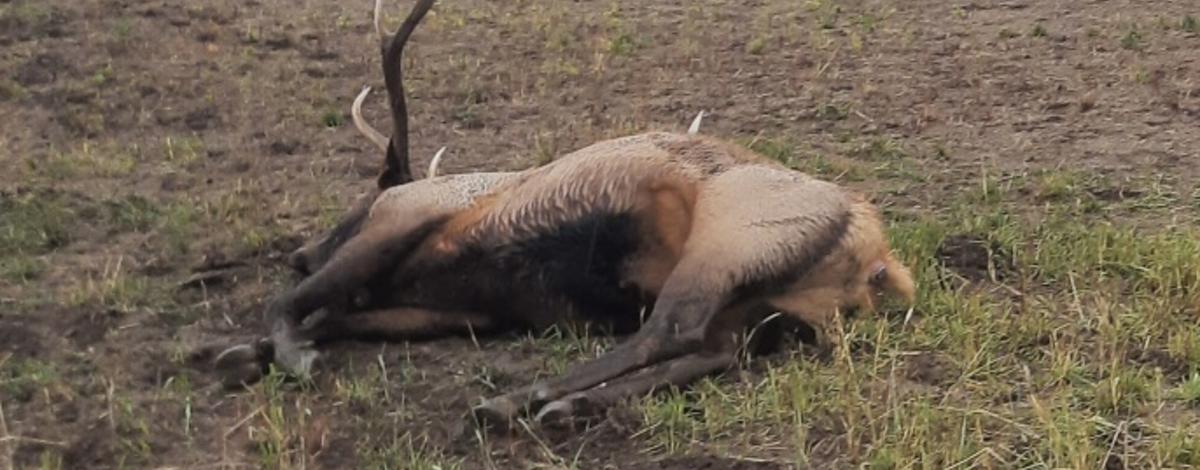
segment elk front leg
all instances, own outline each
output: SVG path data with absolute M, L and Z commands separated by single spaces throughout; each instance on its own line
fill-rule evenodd
M 704 376 L 728 367 L 735 363 L 735 355 L 728 351 L 694 353 L 690 354 L 647 367 L 622 377 L 613 382 L 602 384 L 587 390 L 572 393 L 544 405 L 537 414 L 535 420 L 542 425 L 552 425 L 564 423 L 571 418 L 581 414 L 590 414 L 609 407 L 626 398 L 651 393 L 663 387 L 676 386 L 683 387 Z
M 526 387 L 482 402 L 472 410 L 478 420 L 498 424 L 507 423 L 530 405 L 537 406 L 577 391 L 584 390 L 633 370 L 697 351 L 702 348 L 707 329 L 712 319 L 733 299 L 734 289 L 713 281 L 722 278 L 698 265 L 689 266 L 680 264 L 669 278 L 654 308 L 655 312 L 644 326 L 628 340 L 602 356 L 574 367 L 564 375 L 551 381 Z
M 347 241 L 324 266 L 293 289 L 276 298 L 268 307 L 267 318 L 271 325 L 270 339 L 274 350 L 274 361 L 289 372 L 306 373 L 315 355 L 311 341 L 298 331 L 302 322 L 317 309 L 342 301 L 381 272 L 396 265 L 421 242 L 437 224 L 426 217 L 415 217 L 409 221 L 369 226 L 361 233 Z

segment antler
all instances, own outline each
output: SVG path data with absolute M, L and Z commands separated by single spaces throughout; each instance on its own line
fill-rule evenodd
M 366 122 L 362 112 L 362 104 L 371 90 L 370 86 L 366 86 L 354 100 L 351 111 L 353 122 L 357 129 L 377 147 L 381 152 L 388 152 L 389 140 L 383 134 Z M 442 146 L 437 152 L 431 161 L 426 174 L 426 178 L 430 178 L 437 175 L 441 159 L 446 147 Z
M 434 0 L 419 0 L 397 32 L 388 41 L 384 36 L 380 24 L 381 0 L 376 0 L 374 25 L 381 39 L 382 66 L 392 115 L 393 129 L 385 160 L 385 167 L 378 179 L 378 187 L 382 189 L 412 181 L 412 172 L 409 166 L 408 119 L 402 77 L 402 55 L 404 47 L 416 26 L 433 5 Z
M 694 119 L 691 124 L 687 132 L 689 134 L 698 134 L 699 130 L 702 120 L 706 113 L 704 111 L 700 111 Z
M 371 141 L 383 152 L 387 152 L 389 144 L 388 138 L 367 123 L 362 113 L 362 105 L 371 88 L 367 85 L 354 100 L 351 111 L 353 123 L 358 130 L 367 138 Z
M 437 176 L 438 170 L 439 165 L 446 147 L 444 145 L 436 152 L 428 167 L 426 178 L 432 178 Z

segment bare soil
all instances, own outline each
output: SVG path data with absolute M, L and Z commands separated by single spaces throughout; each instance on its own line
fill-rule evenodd
M 5 369 L 0 432 L 10 436 L 8 462 L 21 469 L 59 461 L 64 468 L 273 466 L 279 453 L 298 465 L 345 469 L 378 461 L 396 447 L 462 461 L 465 468 L 527 466 L 556 454 L 583 468 L 783 468 L 779 455 L 667 455 L 646 449 L 636 408 L 620 406 L 585 430 L 481 437 L 464 417 L 473 400 L 549 373 L 556 367 L 531 337 L 459 338 L 408 344 L 352 344 L 331 348 L 314 383 L 237 392 L 218 390 L 206 366 L 215 349 L 262 333 L 260 311 L 266 298 L 291 282 L 280 257 L 330 223 L 371 181 L 381 157 L 349 124 L 349 104 L 364 84 L 383 90 L 368 2 L 254 0 L 193 2 L 108 0 L 60 1 L 0 0 L 0 209 L 7 228 L 29 225 L 34 241 L 19 246 L 28 274 L 10 266 L 0 281 L 0 363 Z M 1192 2 L 1162 0 L 1086 2 L 892 0 L 829 2 L 749 1 L 517 1 L 445 0 L 414 36 L 407 61 L 415 163 L 421 169 L 437 147 L 447 145 L 443 173 L 525 168 L 602 138 L 656 128 L 682 130 L 700 109 L 709 112 L 701 132 L 748 143 L 787 142 L 780 158 L 870 193 L 895 219 L 938 211 L 969 189 L 1019 175 L 1068 171 L 1106 180 L 1095 197 L 1115 202 L 1164 187 L 1186 200 L 1200 174 L 1200 33 L 1180 27 L 1183 17 L 1200 13 Z M 945 247 L 943 262 L 974 281 L 1012 269 L 985 245 L 960 237 Z M 933 358 L 917 358 L 906 375 L 923 386 L 945 387 L 953 367 Z M 382 94 L 369 98 L 366 113 L 380 129 L 388 127 Z M 390 27 L 395 27 L 409 2 L 388 5 Z M 1131 223 L 1157 224 L 1172 215 L 1155 212 Z M 1054 196 L 1031 191 L 1025 198 L 1034 207 Z

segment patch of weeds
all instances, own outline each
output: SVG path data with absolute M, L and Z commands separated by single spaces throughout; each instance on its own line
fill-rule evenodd
M 194 237 L 201 215 L 200 211 L 190 203 L 173 203 L 161 212 L 161 223 L 159 231 L 166 241 L 167 249 L 175 253 L 183 254 L 188 252 L 194 241 Z
M 826 105 L 819 107 L 814 114 L 817 119 L 824 120 L 838 121 L 846 119 L 849 115 L 849 110 L 847 106 L 835 104 L 826 104 Z
M 856 22 L 861 30 L 865 33 L 873 33 L 877 28 L 881 20 L 878 16 L 870 13 L 863 13 L 858 16 Z
M 1174 397 L 1177 399 L 1193 405 L 1200 405 L 1200 373 L 1193 373 L 1190 378 L 1179 385 L 1173 392 Z
M 38 464 L 38 470 L 53 470 L 65 468 L 64 465 L 63 456 L 58 452 L 50 450 L 46 450 L 39 455 Z
M 22 1 L 0 7 L 0 27 L 20 28 L 26 30 L 37 31 L 51 22 L 53 18 L 51 8 L 43 3 L 34 1 Z
M 669 454 L 680 454 L 690 449 L 699 439 L 702 422 L 693 403 L 693 397 L 688 394 L 675 392 L 647 398 L 640 407 L 645 428 L 644 433 L 651 434 L 651 451 Z
M 0 195 L 0 253 L 4 255 L 26 253 L 38 254 L 47 252 L 66 245 L 71 239 L 71 223 L 75 214 L 60 197 L 46 194 L 27 194 L 11 197 Z
M 1121 37 L 1120 42 L 1121 47 L 1130 50 L 1140 50 L 1144 47 L 1142 35 L 1135 29 L 1131 29 L 1126 34 Z
M 68 152 L 54 153 L 40 160 L 27 160 L 29 167 L 38 175 L 54 180 L 65 180 L 78 177 L 95 177 L 112 178 L 128 176 L 137 168 L 139 160 L 132 149 L 124 148 L 114 143 L 97 144 L 85 141 L 79 148 Z
M 344 379 L 340 378 L 335 380 L 335 396 L 344 401 L 363 410 L 391 408 L 388 404 L 389 397 L 387 380 L 383 374 L 383 370 L 376 366 L 356 373 L 352 376 Z
M 482 117 L 478 114 L 474 105 L 470 104 L 463 104 L 453 108 L 451 112 L 451 119 L 459 123 L 464 129 L 479 129 L 484 127 L 484 123 Z
M 1150 375 L 1143 371 L 1126 365 L 1116 364 L 1111 364 L 1106 370 L 1107 376 L 1096 382 L 1093 389 L 1094 409 L 1102 412 L 1115 414 L 1131 412 L 1152 397 L 1152 392 L 1156 387 L 1157 383 Z
M 127 18 L 119 18 L 113 23 L 111 32 L 116 41 L 123 43 L 129 40 L 132 35 L 133 29 L 131 21 Z
M 260 410 L 246 427 L 245 431 L 256 449 L 259 465 L 265 468 L 305 468 L 312 457 L 309 453 L 312 442 L 305 442 L 305 436 L 321 437 L 323 433 L 319 423 L 315 423 L 309 410 L 311 403 L 311 394 L 297 392 L 311 391 L 312 382 L 305 380 L 298 382 L 289 381 L 287 375 L 273 369 L 255 389 L 253 399 Z
M 639 44 L 635 37 L 628 33 L 623 32 L 609 40 L 608 49 L 609 53 L 618 57 L 624 57 L 631 56 L 639 48 Z
M 1200 466 L 1200 441 L 1197 437 L 1200 431 L 1193 426 L 1174 429 L 1164 435 L 1160 434 L 1154 442 L 1152 451 L 1154 455 L 1161 464 L 1153 467 L 1166 468 L 1176 467 L 1193 468 Z
M 143 197 L 135 195 L 131 195 L 122 198 L 104 201 L 104 206 L 107 217 L 111 224 L 119 231 L 131 231 L 144 232 L 156 226 L 161 216 L 161 211 L 154 203 Z
M 45 271 L 46 267 L 45 262 L 33 256 L 9 255 L 0 257 L 0 278 L 14 283 L 24 283 L 35 280 Z
M 784 138 L 769 138 L 765 139 L 755 139 L 743 145 L 751 150 L 764 156 L 790 166 L 793 164 L 792 160 L 795 149 L 793 145 Z
M 1044 26 L 1040 23 L 1035 25 L 1030 34 L 1033 37 L 1038 38 L 1042 38 L 1047 36 L 1047 32 Z
M 1192 324 L 1187 324 L 1174 328 L 1167 334 L 1167 343 L 1166 347 L 1167 353 L 1170 357 L 1178 360 L 1184 364 L 1192 364 L 1195 370 L 1200 371 L 1200 326 Z
M 94 86 L 100 87 L 107 84 L 113 80 L 114 71 L 110 62 L 92 74 L 91 81 Z
M 113 260 L 109 260 L 98 275 L 89 275 L 73 290 L 67 293 L 66 305 L 77 306 L 91 305 L 121 312 L 129 312 L 139 308 L 162 307 L 171 303 L 171 290 L 166 284 L 147 277 L 133 274 L 126 271 L 123 256 Z
M 1098 462 L 1103 451 L 1092 438 L 1098 431 L 1096 422 L 1088 419 L 1080 414 L 1073 413 L 1069 407 L 1059 403 L 1045 404 L 1036 399 L 1030 399 L 1038 423 L 1037 434 L 1040 438 L 1037 442 L 1039 454 L 1035 460 L 1050 468 L 1075 468 L 1088 467 Z
M 586 331 L 579 331 L 573 328 L 567 328 L 551 327 L 538 338 L 532 342 L 540 348 L 539 355 L 544 357 L 549 373 L 558 374 L 564 373 L 571 364 L 575 364 L 582 360 L 596 357 L 606 349 L 610 342 L 609 338 L 591 335 Z
M 815 14 L 815 19 L 820 28 L 826 30 L 831 30 L 836 28 L 841 11 L 841 7 L 835 2 L 831 0 L 806 0 L 805 5 L 806 9 Z
M 120 445 L 121 460 L 127 464 L 145 462 L 152 456 L 153 450 L 149 442 L 151 431 L 145 416 L 136 406 L 132 399 L 125 397 L 116 397 L 114 422 L 116 423 L 116 431 Z
M 849 154 L 854 157 L 869 161 L 873 161 L 880 162 L 902 160 L 908 157 L 908 153 L 897 140 L 886 138 L 874 138 L 865 144 L 861 144 L 851 149 Z
M 190 438 L 193 426 L 193 409 L 194 387 L 188 373 L 182 373 L 168 378 L 163 385 L 161 391 L 164 396 L 180 405 L 182 416 L 179 417 L 184 434 Z M 172 362 L 177 366 L 183 366 L 186 361 L 186 353 L 176 350 L 171 353 Z
M 1143 85 L 1149 83 L 1151 75 L 1149 71 L 1144 67 L 1133 67 L 1132 78 L 1135 83 Z
M 206 224 L 223 226 L 227 230 L 224 234 L 227 241 L 236 242 L 235 250 L 244 255 L 258 254 L 285 235 L 285 231 L 278 221 L 272 218 L 260 217 L 256 198 L 259 194 L 245 188 L 239 183 L 234 189 L 221 195 L 214 200 L 205 201 L 199 209 Z
M 338 128 L 345 124 L 345 116 L 339 111 L 331 110 L 323 113 L 320 119 L 322 125 L 327 128 Z
M 641 40 L 631 33 L 626 25 L 618 2 L 614 2 L 604 11 L 605 25 L 609 37 L 605 48 L 610 55 L 618 57 L 625 57 L 632 56 L 641 46 Z
M 767 42 L 767 38 L 763 36 L 758 36 L 753 39 L 747 43 L 746 48 L 746 53 L 753 55 L 761 55 L 766 47 Z
M 999 31 L 998 36 L 1001 39 L 1011 39 L 1016 38 L 1020 36 L 1017 32 L 1006 28 L 1004 28 Z
M 535 134 L 534 143 L 534 164 L 539 167 L 547 164 L 558 158 L 560 151 L 560 144 L 556 134 L 548 132 Z
M 199 160 L 201 154 L 204 150 L 203 141 L 197 137 L 191 136 L 189 137 L 169 136 L 163 139 L 163 146 L 162 150 L 166 163 L 176 168 L 183 169 L 190 168 L 193 164 Z
M 1059 201 L 1079 197 L 1082 192 L 1081 182 L 1079 180 L 1079 175 L 1071 172 L 1059 171 L 1046 171 L 1038 175 L 1035 180 L 1035 193 L 1038 198 L 1042 200 L 1048 200 Z
M 1193 230 L 1178 228 L 1148 234 L 1130 227 L 1118 226 L 1105 222 L 1082 222 L 1070 214 L 1061 214 L 1039 223 L 1034 232 L 1031 263 L 1036 275 L 1044 280 L 1067 281 L 1074 275 L 1077 281 L 1099 282 L 1109 279 L 1119 279 L 1129 287 L 1141 290 L 1145 293 L 1182 300 L 1200 290 L 1200 276 L 1190 266 L 1200 265 L 1200 245 Z
M 1145 188 L 1144 192 L 1135 197 L 1122 201 L 1122 205 L 1133 211 L 1160 211 L 1169 210 L 1178 206 L 1179 196 L 1173 188 L 1160 177 L 1147 181 L 1144 180 L 1137 183 L 1138 187 Z
M 793 144 L 785 138 L 766 138 L 743 143 L 749 149 L 763 156 L 777 161 L 793 169 L 801 171 L 822 177 L 848 181 L 861 181 L 867 178 L 866 170 L 852 162 L 845 162 L 832 159 L 822 154 L 798 155 Z
M 540 68 L 543 74 L 552 77 L 575 77 L 580 75 L 581 71 L 578 64 L 574 61 L 564 56 L 556 56 L 543 61 Z
M 239 233 L 238 241 L 239 245 L 237 251 L 240 253 L 252 254 L 257 253 L 262 253 L 287 234 L 286 230 L 280 225 L 273 223 L 267 223 L 262 225 L 251 222 L 247 223 L 238 223 L 237 226 Z
M 1186 15 L 1181 21 L 1180 28 L 1183 32 L 1194 33 L 1200 32 L 1200 22 L 1194 17 L 1190 15 Z
M 28 90 L 18 82 L 7 78 L 0 78 L 0 100 L 18 100 L 23 99 L 29 96 Z
M 27 402 L 33 398 L 36 393 L 58 382 L 61 375 L 54 363 L 42 361 L 35 359 L 24 359 L 17 357 L 4 364 L 0 371 L 0 388 L 6 396 L 20 402 Z
M 369 446 L 359 445 L 359 452 L 363 458 L 363 467 L 369 469 L 388 469 L 399 468 L 417 470 L 454 470 L 464 468 L 461 458 L 457 459 L 444 455 L 443 451 L 429 444 L 428 439 L 424 437 L 415 437 L 408 432 L 403 435 L 394 437 L 387 445 L 370 444 Z
M 1191 207 L 1196 216 L 1200 218 L 1200 186 L 1197 186 L 1192 192 L 1190 197 L 1191 199 Z

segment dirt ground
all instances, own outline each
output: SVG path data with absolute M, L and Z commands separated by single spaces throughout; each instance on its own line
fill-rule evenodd
M 382 157 L 349 123 L 349 103 L 364 85 L 383 89 L 368 1 L 215 0 L 206 2 L 0 0 L 0 339 L 0 466 L 19 468 L 267 467 L 510 468 L 787 468 L 802 460 L 816 466 L 889 468 L 882 443 L 924 439 L 899 431 L 889 439 L 862 439 L 850 421 L 827 413 L 801 439 L 738 417 L 743 437 L 689 433 L 680 445 L 654 416 L 672 398 L 629 403 L 576 432 L 523 431 L 503 436 L 479 431 L 463 417 L 473 400 L 560 370 L 573 360 L 594 355 L 611 341 L 553 333 L 401 344 L 353 344 L 332 348 L 311 385 L 272 382 L 241 392 L 222 391 L 206 367 L 214 349 L 262 333 L 262 303 L 291 282 L 280 256 L 328 225 L 369 185 Z M 1195 229 L 1200 215 L 1200 6 L 1190 1 L 793 1 L 442 0 L 415 34 L 406 60 L 415 164 L 422 169 L 436 148 L 446 145 L 443 173 L 524 169 L 599 139 L 651 129 L 683 130 L 700 109 L 709 112 L 701 132 L 732 139 L 799 168 L 868 192 L 897 224 L 937 217 L 999 191 L 1012 214 L 1029 214 L 1069 205 L 1094 220 L 1147 230 Z M 1027 292 L 1044 273 L 1018 261 L 1020 247 L 963 236 L 939 241 L 937 256 L 959 281 Z M 932 340 L 927 351 L 896 355 L 915 392 L 989 408 L 962 396 L 967 364 Z M 1183 385 L 1200 367 L 1199 337 L 1191 343 L 1129 344 L 1164 390 Z M 789 367 L 833 367 L 809 354 L 779 354 L 705 385 L 708 392 L 737 394 Z M 1134 452 L 1115 459 L 1112 429 L 1098 443 L 1100 460 L 1065 460 L 1072 466 L 1183 463 Z M 1022 439 L 978 436 L 1017 455 L 1058 456 Z M 1070 308 L 1068 283 L 1045 282 L 1045 304 Z M 381 92 L 367 99 L 366 114 L 380 129 L 388 126 Z M 410 2 L 387 2 L 388 25 L 396 27 Z M 1171 403 L 1178 416 L 1196 417 L 1197 402 Z M 1117 411 L 1107 421 L 1132 423 L 1139 412 Z M 1189 304 L 1179 318 L 1200 318 L 1200 304 Z M 1033 358 L 1033 377 L 1053 368 Z M 869 348 L 847 352 L 848 358 L 871 358 Z M 969 465 L 1007 467 L 1001 458 Z M 1186 264 L 1171 272 L 1189 283 Z

